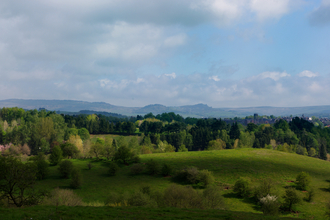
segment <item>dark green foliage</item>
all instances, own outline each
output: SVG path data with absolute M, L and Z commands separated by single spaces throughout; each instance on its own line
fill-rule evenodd
M 144 166 L 140 163 L 135 163 L 137 164 L 133 164 L 130 168 L 130 170 L 131 174 L 135 175 L 140 174 L 144 171 Z
M 322 141 L 320 146 L 320 150 L 319 155 L 320 153 L 320 159 L 327 160 L 327 154 L 326 143 L 325 145 L 324 141 Z
M 296 180 L 297 189 L 303 190 L 307 190 L 308 186 L 310 185 L 311 179 L 308 173 L 302 172 L 301 173 L 297 175 Z
M 76 189 L 81 188 L 83 180 L 82 181 L 82 176 L 81 171 L 77 168 L 73 168 L 72 172 L 71 173 L 71 178 L 70 187 L 74 189 Z
M 240 135 L 240 131 L 237 123 L 236 121 L 231 127 L 229 134 L 231 140 L 232 139 L 234 140 L 239 139 Z
M 119 169 L 118 165 L 114 162 L 110 162 L 112 163 L 109 163 L 108 168 L 108 174 L 111 176 L 115 176 L 117 171 L 119 170 Z
M 203 192 L 203 208 L 208 209 L 224 209 L 225 205 L 224 199 L 222 195 L 221 190 L 216 186 L 208 186 Z
M 174 178 L 176 181 L 188 183 L 192 184 L 196 184 L 198 186 L 205 187 L 214 183 L 214 178 L 211 172 L 207 170 L 204 170 L 200 171 L 195 167 L 186 167 L 176 172 Z
M 274 192 L 274 190 L 275 184 L 273 180 L 269 178 L 264 178 L 266 179 L 262 179 L 258 186 L 255 188 L 254 192 L 254 196 L 257 201 L 258 201 L 262 198 L 267 196 L 268 195 L 274 195 L 278 194 Z
M 63 153 L 60 146 L 56 145 L 57 146 L 54 146 L 51 153 L 49 157 L 49 160 L 51 164 L 52 165 L 56 166 L 62 159 L 63 155 Z
M 160 170 L 159 163 L 156 161 L 152 159 L 150 160 L 145 163 L 146 167 L 146 173 L 150 175 L 156 175 L 158 174 Z
M 156 202 L 152 200 L 148 194 L 144 193 L 140 192 L 142 191 L 138 191 L 129 196 L 129 197 L 127 202 L 129 206 L 140 206 L 155 207 L 157 206 Z
M 278 201 L 278 197 L 276 196 L 270 195 L 268 194 L 267 196 L 263 197 L 260 199 L 261 209 L 265 215 L 270 215 L 274 216 L 278 215 L 279 210 L 280 206 L 280 202 Z
M 121 148 L 120 146 L 114 156 L 114 159 L 125 164 L 127 164 L 130 159 L 131 159 L 132 155 L 131 151 L 130 150 L 127 146 L 121 146 Z
M 78 148 L 74 145 L 72 143 L 66 142 L 66 143 L 61 145 L 61 149 L 63 153 L 63 157 L 68 158 L 72 158 L 79 153 L 79 152 Z
M 131 162 L 136 163 L 140 163 L 141 161 L 141 159 L 138 155 L 134 154 L 133 154 L 131 158 Z
M 251 194 L 251 182 L 249 178 L 246 178 L 240 177 L 235 183 L 233 190 L 236 193 L 241 197 L 249 197 Z
M 91 170 L 93 166 L 91 162 L 88 162 L 87 167 L 90 171 Z
M 34 205 L 40 203 L 40 202 L 44 195 L 44 193 L 37 192 L 33 192 L 27 193 L 27 191 L 31 190 L 35 183 L 37 170 L 36 165 L 32 163 L 23 163 L 19 160 L 13 157 L 4 157 L 0 156 L 0 201 L 5 199 L 9 205 L 15 205 L 16 207 L 20 207 L 28 205 Z
M 298 194 L 296 190 L 294 188 L 290 187 L 291 188 L 286 189 L 285 194 L 283 198 L 284 198 L 284 204 L 286 208 L 290 211 L 292 210 L 293 205 L 294 205 L 300 202 L 301 200 L 301 199 Z
M 171 166 L 167 164 L 163 164 L 163 165 L 161 169 L 161 175 L 166 176 L 170 176 L 173 170 Z
M 312 202 L 313 201 L 315 196 L 315 192 L 313 188 L 309 188 L 307 192 L 307 194 L 305 198 L 304 197 L 305 201 L 310 202 Z
M 58 169 L 62 178 L 64 178 L 68 179 L 70 176 L 72 172 L 73 168 L 73 163 L 71 161 L 67 160 L 64 160 L 60 162 Z
M 247 125 L 247 129 L 246 130 L 250 132 L 255 132 L 258 128 L 258 126 L 256 124 L 252 123 L 248 123 Z
M 215 180 L 214 179 L 212 172 L 211 172 L 207 170 L 201 170 L 200 172 L 199 170 L 198 178 L 198 182 L 200 186 L 205 187 L 206 187 L 213 184 Z
M 38 180 L 42 180 L 46 178 L 49 173 L 49 165 L 44 154 L 43 153 L 39 153 L 39 154 L 31 159 L 35 165 L 37 169 L 37 171 L 36 176 Z

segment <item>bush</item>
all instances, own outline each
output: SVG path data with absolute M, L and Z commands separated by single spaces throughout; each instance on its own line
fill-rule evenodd
M 179 149 L 178 147 L 178 152 L 188 152 L 188 149 L 184 146 L 186 145 L 181 144 L 183 145 L 180 145 Z
M 79 153 L 79 151 L 77 147 L 71 143 L 67 142 L 67 143 L 61 145 L 61 149 L 63 153 L 63 157 L 73 158 L 74 157 Z
M 159 166 L 158 162 L 157 162 L 152 159 L 146 162 L 146 173 L 150 175 L 157 175 L 159 172 Z
M 141 161 L 141 159 L 138 155 L 134 154 L 133 155 L 131 158 L 131 161 L 134 163 L 140 163 Z
M 306 195 L 305 199 L 307 202 L 312 202 L 314 198 L 315 194 L 315 192 L 313 188 L 310 188 L 307 193 L 307 197 Z
M 56 188 L 51 193 L 44 201 L 43 204 L 47 205 L 56 206 L 82 206 L 83 204 L 82 199 L 78 196 L 71 190 L 66 189 L 62 189 Z
M 59 165 L 58 169 L 62 178 L 64 178 L 68 179 L 70 176 L 72 172 L 73 168 L 73 164 L 72 162 L 68 160 L 63 160 L 65 161 L 62 161 Z
M 116 173 L 119 169 L 118 165 L 114 162 L 111 162 L 109 165 L 108 174 L 111 176 L 115 176 L 116 174 Z
M 297 192 L 294 188 L 290 187 L 291 188 L 286 189 L 284 198 L 285 204 L 284 204 L 288 209 L 290 212 L 292 209 L 293 205 L 298 203 L 302 200 L 301 199 L 297 193 Z
M 82 184 L 82 175 L 80 171 L 76 168 L 75 167 L 72 171 L 71 175 L 71 179 L 70 186 L 71 187 L 74 189 L 76 189 L 81 188 Z
M 254 192 L 254 196 L 257 201 L 258 201 L 262 198 L 268 197 L 266 196 L 268 195 L 274 195 L 274 193 L 276 197 L 278 197 L 274 191 L 274 188 L 275 184 L 273 180 L 269 178 L 265 178 L 267 179 L 262 179 L 259 185 L 255 188 Z
M 157 207 L 157 204 L 152 200 L 148 194 L 145 194 L 140 191 L 138 191 L 131 195 L 130 195 L 127 202 L 128 202 L 128 205 L 133 206 L 144 206 L 153 207 Z
M 203 192 L 203 208 L 208 209 L 224 209 L 225 206 L 224 199 L 219 188 L 215 186 L 208 186 Z
M 203 199 L 202 194 L 195 190 L 190 186 L 185 186 L 171 185 L 165 190 L 163 200 L 164 204 L 162 204 L 166 207 L 188 208 L 202 208 L 203 204 Z
M 311 179 L 308 173 L 302 172 L 301 173 L 297 175 L 296 179 L 296 183 L 297 189 L 303 190 L 307 190 L 308 187 L 311 181 Z
M 120 194 L 113 192 L 111 193 L 107 196 L 107 197 L 105 201 L 105 205 L 110 206 L 127 206 L 128 204 L 128 202 L 127 201 L 129 196 L 126 194 Z
M 260 199 L 261 207 L 262 210 L 265 215 L 277 215 L 279 210 L 280 204 L 278 201 L 278 198 L 275 196 L 271 196 L 268 194 L 267 196 L 263 197 Z
M 172 167 L 171 166 L 167 164 L 163 164 L 162 168 L 161 169 L 161 175 L 166 176 L 170 176 L 172 172 Z
M 251 186 L 250 180 L 251 179 L 247 178 L 240 177 L 235 183 L 233 191 L 239 195 L 241 197 L 247 197 L 251 195 L 251 189 L 250 184 Z
M 63 153 L 60 146 L 54 146 L 52 150 L 52 152 L 49 158 L 51 164 L 55 166 L 62 160 L 63 154 Z
M 38 180 L 41 180 L 46 178 L 49 173 L 49 166 L 48 162 L 47 162 L 44 154 L 43 153 L 39 153 L 39 154 L 31 159 L 35 165 L 37 169 L 37 171 L 36 176 Z
M 140 174 L 144 171 L 144 166 L 140 163 L 135 163 L 137 164 L 133 164 L 130 169 L 131 174 L 135 175 Z
M 211 172 L 207 170 L 201 170 L 203 171 L 199 171 L 198 178 L 198 182 L 204 187 L 206 187 L 214 183 L 214 178 L 212 172 Z
M 91 170 L 93 166 L 91 162 L 88 162 L 87 166 L 89 170 Z

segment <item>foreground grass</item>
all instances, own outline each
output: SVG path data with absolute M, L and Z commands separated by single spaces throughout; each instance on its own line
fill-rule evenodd
M 210 151 L 152 154 L 146 155 L 141 155 L 142 162 L 144 163 L 152 158 L 161 164 L 166 163 L 177 169 L 187 166 L 195 166 L 201 169 L 207 169 L 213 172 L 217 185 L 224 189 L 223 194 L 228 210 L 235 211 L 255 213 L 261 213 L 258 207 L 251 201 L 239 198 L 232 192 L 232 186 L 239 177 L 249 177 L 255 185 L 263 178 L 271 178 L 276 182 L 278 190 L 282 196 L 284 193 L 285 187 L 294 186 L 293 182 L 299 172 L 308 172 L 312 177 L 312 181 L 311 185 L 314 189 L 316 194 L 313 202 L 309 203 L 304 201 L 296 206 L 297 213 L 284 213 L 283 216 L 323 219 L 326 211 L 326 205 L 330 199 L 330 192 L 328 192 L 330 175 L 330 163 L 319 159 L 299 155 L 264 149 L 238 149 L 234 150 Z M 74 191 L 87 203 L 98 202 L 103 203 L 110 192 L 125 193 L 131 193 L 137 190 L 142 186 L 149 185 L 154 190 L 163 190 L 173 183 L 171 178 L 165 178 L 160 176 L 138 175 L 134 176 L 130 174 L 130 166 L 122 165 L 117 175 L 113 177 L 107 176 L 107 167 L 105 161 L 91 161 L 94 166 L 91 170 L 87 170 L 87 163 L 91 160 L 72 160 L 76 166 L 80 168 L 82 172 L 84 181 L 83 188 Z M 60 179 L 57 169 L 57 167 L 50 167 L 50 175 L 46 180 L 38 181 L 37 187 L 51 190 L 57 187 L 64 188 L 69 188 L 70 180 Z M 306 193 L 300 192 L 301 197 L 304 197 Z
M 0 219 L 13 220 L 26 219 L 41 220 L 45 219 L 49 220 L 50 219 L 54 220 L 59 219 L 63 220 L 70 219 L 128 219 L 126 220 L 133 219 L 135 220 L 140 219 L 197 219 L 203 220 L 207 219 L 212 220 L 253 220 L 270 219 L 268 220 L 277 219 L 293 219 L 291 218 L 283 218 L 264 216 L 260 214 L 215 210 L 202 210 L 180 209 L 173 208 L 153 209 L 141 207 L 64 207 L 64 206 L 56 208 L 57 207 L 34 206 L 36 207 L 9 209 L 0 209 Z

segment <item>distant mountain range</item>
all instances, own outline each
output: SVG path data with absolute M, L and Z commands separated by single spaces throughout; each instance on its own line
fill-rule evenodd
M 148 105 L 144 107 L 127 107 L 111 105 L 111 104 L 103 102 L 92 102 L 69 100 L 40 100 L 9 99 L 5 100 L 0 100 L 0 108 L 5 107 L 17 107 L 25 109 L 35 109 L 44 108 L 48 110 L 64 112 L 78 112 L 82 113 L 93 112 L 113 113 L 120 114 L 120 118 L 125 115 L 128 116 L 144 115 L 151 112 L 155 115 L 167 112 L 174 112 L 183 116 L 184 117 L 214 117 L 218 118 L 241 117 L 252 115 L 256 113 L 260 115 L 288 116 L 293 115 L 293 116 L 305 114 L 305 116 L 313 116 L 330 117 L 330 105 L 320 106 L 292 107 L 271 107 L 267 106 L 261 107 L 231 108 L 212 108 L 205 104 L 201 104 L 180 106 L 166 106 L 158 104 Z

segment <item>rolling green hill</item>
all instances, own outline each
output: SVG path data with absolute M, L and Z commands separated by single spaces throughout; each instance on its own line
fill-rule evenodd
M 298 173 L 304 171 L 309 173 L 312 178 L 312 186 L 316 193 L 314 202 L 310 203 L 304 201 L 296 206 L 300 217 L 310 217 L 314 216 L 314 219 L 323 219 L 326 209 L 326 205 L 330 199 L 330 192 L 328 192 L 330 175 L 330 163 L 319 159 L 299 155 L 264 149 L 236 149 L 234 150 L 166 153 L 141 155 L 142 163 L 147 161 L 153 159 L 161 164 L 166 163 L 171 165 L 177 169 L 187 166 L 194 166 L 200 169 L 207 169 L 213 172 L 217 185 L 223 188 L 223 194 L 228 210 L 233 211 L 255 213 L 262 213 L 257 206 L 253 203 L 237 197 L 232 190 L 232 186 L 239 177 L 249 177 L 255 185 L 263 178 L 272 178 L 276 183 L 278 191 L 283 195 L 286 186 L 295 186 L 293 182 Z M 80 160 L 74 159 L 74 164 L 80 168 L 83 174 L 84 180 L 83 188 L 74 191 L 87 203 L 102 203 L 110 192 L 131 193 L 137 190 L 142 186 L 148 185 L 154 190 L 163 190 L 173 183 L 171 178 L 165 178 L 161 176 L 151 176 L 144 174 L 132 176 L 130 173 L 130 166 L 122 165 L 117 175 L 113 177 L 107 176 L 107 167 L 103 161 L 93 162 L 94 167 L 90 170 L 87 169 L 87 163 L 91 160 Z M 56 167 L 51 167 L 51 172 L 48 178 L 37 183 L 37 188 L 52 189 L 57 187 L 64 188 L 68 188 L 70 180 L 60 179 L 58 172 Z M 284 215 L 291 218 L 298 215 L 288 213 Z M 305 192 L 299 192 L 303 198 Z

